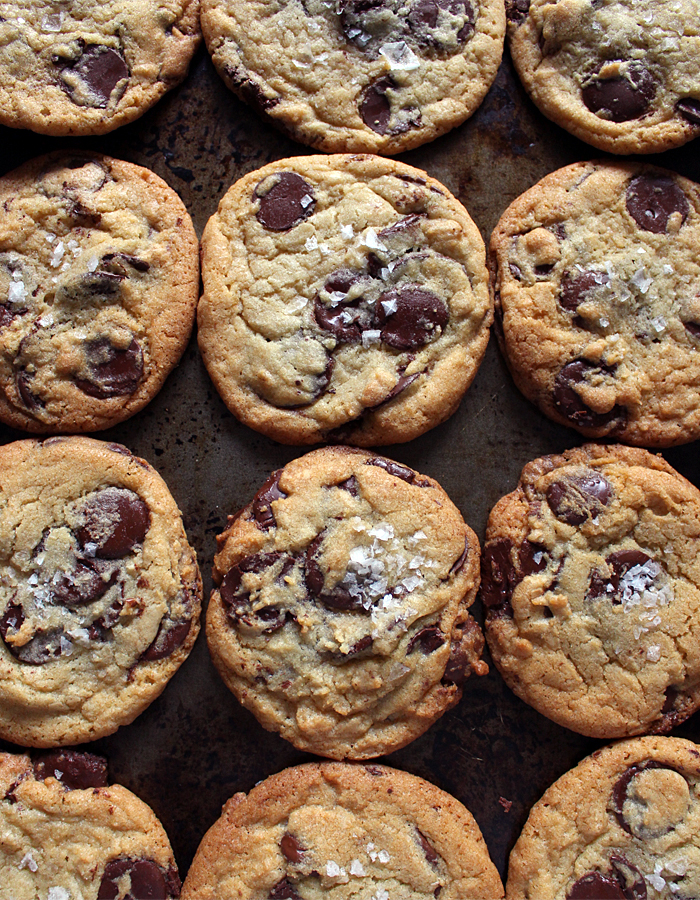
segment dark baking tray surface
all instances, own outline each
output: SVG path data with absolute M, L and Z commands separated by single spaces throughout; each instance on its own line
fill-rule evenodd
M 216 819 L 225 800 L 282 768 L 313 759 L 260 727 L 224 687 L 210 661 L 202 633 L 193 652 L 158 700 L 130 726 L 84 748 L 109 756 L 111 780 L 124 784 L 152 806 L 169 833 L 183 879 L 203 833 Z M 505 877 L 508 854 L 534 802 L 556 778 L 603 743 L 579 736 L 550 722 L 513 696 L 493 666 L 488 676 L 467 681 L 462 702 L 412 745 L 381 760 L 432 781 L 461 800 L 477 818 L 496 866 Z M 2 174 L 34 156 L 59 148 L 86 147 L 146 166 L 168 181 L 187 205 L 199 234 L 230 184 L 246 173 L 276 159 L 312 152 L 281 135 L 240 102 L 221 83 L 203 48 L 198 51 L 187 80 L 139 121 L 101 138 L 55 139 L 0 127 L 0 170 Z M 121 442 L 154 465 L 165 479 L 182 510 L 188 534 L 197 551 L 208 596 L 215 539 L 229 515 L 247 503 L 272 470 L 305 452 L 303 448 L 281 446 L 239 424 L 227 411 L 209 380 L 193 341 L 158 397 L 133 419 L 94 437 Z M 578 433 L 551 423 L 517 392 L 492 339 L 481 369 L 456 414 L 446 423 L 411 443 L 384 448 L 382 452 L 439 480 L 482 541 L 488 513 L 497 500 L 515 487 L 522 466 L 530 459 L 583 443 Z M 398 157 L 438 178 L 464 203 L 487 241 L 505 206 L 544 175 L 571 162 L 602 156 L 543 118 L 524 94 L 506 54 L 494 86 L 472 120 L 435 142 Z M 700 181 L 698 141 L 646 160 Z M 664 452 L 665 459 L 700 487 L 699 446 L 695 443 Z M 700 742 L 700 713 L 673 732 Z M 28 436 L 0 426 L 1 443 Z

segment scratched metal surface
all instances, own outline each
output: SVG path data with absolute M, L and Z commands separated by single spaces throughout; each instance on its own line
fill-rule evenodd
M 218 680 L 201 634 L 192 654 L 160 698 L 130 726 L 86 748 L 109 756 L 111 779 L 127 786 L 152 806 L 168 830 L 183 878 L 201 838 L 231 793 L 249 790 L 257 781 L 285 767 L 312 758 L 261 728 Z M 479 822 L 494 862 L 505 876 L 507 857 L 533 803 L 556 778 L 599 745 L 549 722 L 512 695 L 492 666 L 489 676 L 467 682 L 462 702 L 416 742 L 382 761 L 429 779 L 464 802 Z M 279 134 L 229 93 L 217 76 L 204 50 L 199 50 L 187 81 L 137 122 L 102 138 L 54 139 L 0 127 L 0 175 L 37 154 L 64 147 L 85 146 L 152 168 L 181 195 L 199 233 L 232 181 L 272 160 L 311 152 Z M 188 534 L 198 553 L 208 595 L 215 536 L 223 528 L 227 515 L 247 503 L 270 472 L 302 453 L 303 449 L 280 446 L 240 425 L 226 410 L 208 379 L 193 340 L 180 365 L 157 398 L 135 418 L 95 437 L 119 441 L 152 463 L 164 477 L 183 512 Z M 540 454 L 558 452 L 582 442 L 577 433 L 549 422 L 517 392 L 493 342 L 480 371 L 454 418 L 420 439 L 382 451 L 440 481 L 481 539 L 492 504 L 514 487 L 523 464 Z M 486 239 L 509 202 L 547 173 L 569 163 L 600 155 L 543 118 L 526 98 L 507 56 L 483 105 L 469 122 L 435 142 L 399 157 L 439 178 L 466 206 Z M 648 160 L 700 181 L 697 142 Z M 700 465 L 697 443 L 663 453 L 672 464 L 700 487 Z M 673 733 L 700 741 L 700 713 Z M 24 434 L 0 426 L 0 442 L 23 438 Z

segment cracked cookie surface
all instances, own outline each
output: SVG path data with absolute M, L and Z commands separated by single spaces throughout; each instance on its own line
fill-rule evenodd
M 680 738 L 645 737 L 620 742 L 595 752 L 555 782 L 534 807 L 510 857 L 506 893 L 508 900 L 664 900 L 690 900 L 700 894 L 700 747 Z
M 577 137 L 602 150 L 623 154 L 659 152 L 682 144 L 700 135 L 700 30 L 696 27 L 700 11 L 698 0 L 678 0 L 661 4 L 652 0 L 507 0 L 509 46 L 518 72 L 530 96 L 544 114 Z
M 297 0 L 204 0 L 202 7 L 202 30 L 215 66 L 230 89 L 295 139 L 324 151 L 394 154 L 430 141 L 464 121 L 477 109 L 496 75 L 502 54 L 505 26 L 504 0 Z
M 549 175 L 510 204 L 490 239 L 490 261 L 500 343 L 518 388 L 549 417 L 590 437 L 611 437 L 640 446 L 666 447 L 700 438 L 700 185 L 666 170 L 637 163 L 576 163 Z
M 0 123 L 49 135 L 82 135 L 106 133 L 137 118 L 184 78 L 200 37 L 198 0 L 108 0 L 96 4 L 82 0 L 66 3 L 17 0 L 0 3 Z
M 182 900 L 283 900 L 319 900 L 324 897 L 333 900 L 435 900 L 495 900 L 503 896 L 503 888 L 476 823 L 467 809 L 454 798 L 420 778 L 385 766 L 364 766 L 340 763 L 318 763 L 290 768 L 265 780 L 248 794 L 235 794 L 224 807 L 222 817 L 213 825 L 201 843 L 183 887 Z
M 178 195 L 150 170 L 101 155 L 79 152 L 39 157 L 0 179 L 0 419 L 15 427 L 38 433 L 95 431 L 120 422 L 142 409 L 158 391 L 186 348 L 194 320 L 198 290 L 198 244 L 191 221 Z
M 482 562 L 482 600 L 487 608 L 486 635 L 495 663 L 511 690 L 545 716 L 579 733 L 602 738 L 666 732 L 692 714 L 700 703 L 700 562 L 696 553 L 700 534 L 700 492 L 659 457 L 639 449 L 618 446 L 586 445 L 559 456 L 543 457 L 525 466 L 517 490 L 498 501 L 489 518 Z
M 100 757 L 68 750 L 29 755 L 0 754 L 0 828 L 3 838 L 0 850 L 0 879 L 4 896 L 16 900 L 34 900 L 39 897 L 51 900 L 126 900 L 130 898 L 153 898 L 157 900 L 175 900 L 181 893 L 177 868 L 167 835 L 151 809 L 125 787 L 108 784 L 106 761 Z
M 0 734 L 7 739 L 27 746 L 48 747 L 94 740 L 130 722 L 157 697 L 190 652 L 197 634 L 202 587 L 195 556 L 188 543 L 177 507 L 162 479 L 149 465 L 120 446 L 77 437 L 15 442 L 0 449 Z
M 444 187 L 421 171 L 380 157 L 341 155 L 281 160 L 248 175 L 230 189 L 206 227 L 202 243 L 203 296 L 198 307 L 199 343 L 208 371 L 227 406 L 244 423 L 284 443 L 309 444 L 326 440 L 367 446 L 411 440 L 445 420 L 456 409 L 484 354 L 492 318 L 482 240 L 467 212 Z
M 489 669 L 479 658 L 484 643 L 480 628 L 468 612 L 478 587 L 479 543 L 438 483 L 388 459 L 350 448 L 327 448 L 309 453 L 273 474 L 249 505 L 230 521 L 228 530 L 221 535 L 214 568 L 215 585 L 207 615 L 207 635 L 213 659 L 226 684 L 268 730 L 278 731 L 296 746 L 329 758 L 368 758 L 400 748 L 421 734 L 462 696 L 462 684 L 472 671 L 482 675 Z

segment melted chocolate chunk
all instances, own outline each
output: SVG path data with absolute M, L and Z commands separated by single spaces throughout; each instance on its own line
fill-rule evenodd
M 300 896 L 295 889 L 292 883 L 285 878 L 284 878 L 275 885 L 270 892 L 268 900 L 301 900 Z
M 610 411 L 603 413 L 596 412 L 588 407 L 575 389 L 575 385 L 584 383 L 588 374 L 600 372 L 612 374 L 613 368 L 603 365 L 598 366 L 583 360 L 575 360 L 562 368 L 556 377 L 553 398 L 555 408 L 563 416 L 577 426 L 588 428 L 604 428 L 624 421 L 626 417 L 626 409 L 617 403 Z
M 597 75 L 582 88 L 582 100 L 589 110 L 602 118 L 617 123 L 629 121 L 640 118 L 647 112 L 656 92 L 656 84 L 652 75 L 644 66 L 634 63 L 630 65 L 628 76 L 617 76 L 607 79 Z
M 422 832 L 416 828 L 419 842 L 425 854 L 427 860 L 432 866 L 436 866 L 440 858 L 437 852 Z
M 126 874 L 130 875 L 131 885 L 128 893 L 123 896 L 123 900 L 169 900 L 179 896 L 179 877 L 177 881 L 177 893 L 172 892 L 173 880 L 172 873 L 168 873 L 170 877 L 166 880 L 166 876 L 156 863 L 146 859 L 120 858 L 111 861 L 106 864 L 96 900 L 114 900 L 118 897 L 122 897 L 119 890 L 119 880 Z
M 513 613 L 511 605 L 511 600 L 514 589 L 521 579 L 514 566 L 511 552 L 513 545 L 509 538 L 499 538 L 489 542 L 485 545 L 481 560 L 481 599 L 491 615 L 512 617 Z
M 115 348 L 107 338 L 99 338 L 85 343 L 85 351 L 88 373 L 86 378 L 75 377 L 74 381 L 77 387 L 87 395 L 100 399 L 106 399 L 134 394 L 143 375 L 143 353 L 138 343 L 134 338 L 126 349 Z
M 191 619 L 181 621 L 161 621 L 155 639 L 142 655 L 141 659 L 148 661 L 155 661 L 169 657 L 174 651 L 184 643 L 190 631 Z
M 530 7 L 530 0 L 506 0 L 506 15 L 509 22 L 519 25 L 523 23 L 527 17 Z
M 408 643 L 407 652 L 409 654 L 419 647 L 424 655 L 428 655 L 437 649 L 445 643 L 445 636 L 438 626 L 426 626 L 415 634 Z
M 371 130 L 380 135 L 386 135 L 389 131 L 389 124 L 391 116 L 391 109 L 390 102 L 386 94 L 387 90 L 395 87 L 395 81 L 389 76 L 384 76 L 368 86 L 363 95 L 359 108 L 360 115 L 363 121 Z
M 605 596 L 615 604 L 621 603 L 620 588 L 620 582 L 628 571 L 636 566 L 643 566 L 653 558 L 638 550 L 622 550 L 607 556 L 606 562 L 612 571 L 610 577 L 606 578 L 597 570 L 592 573 L 590 584 L 585 599 L 597 599 Z
M 33 764 L 34 775 L 37 780 L 43 781 L 50 777 L 56 778 L 65 788 L 70 790 L 106 787 L 108 783 L 107 778 L 107 762 L 105 758 L 89 753 L 61 749 L 44 752 L 35 757 Z
M 305 849 L 298 839 L 288 832 L 285 832 L 280 842 L 280 848 L 286 859 L 293 863 L 298 863 L 302 861 Z
M 376 318 L 381 330 L 381 340 L 396 349 L 404 350 L 422 347 L 445 327 L 449 318 L 449 312 L 443 301 L 433 293 L 413 284 L 406 284 L 381 294 L 376 304 Z M 395 312 L 387 311 L 395 307 Z
M 276 526 L 276 521 L 271 507 L 272 502 L 281 499 L 286 498 L 288 495 L 279 488 L 279 482 L 282 470 L 277 470 L 270 476 L 255 496 L 252 503 L 253 515 L 256 522 L 262 530 L 268 530 Z
M 95 556 L 102 559 L 117 559 L 125 556 L 144 542 L 150 526 L 151 519 L 148 505 L 135 492 L 122 488 L 110 487 L 93 494 L 85 503 L 82 512 L 84 523 L 78 530 L 77 537 L 84 551 L 87 545 L 93 545 Z
M 383 469 L 393 476 L 397 477 L 410 484 L 414 484 L 416 477 L 416 473 L 411 469 L 385 458 L 377 457 L 367 461 L 365 465 L 373 465 Z
M 604 273 L 591 271 L 581 273 L 573 277 L 568 272 L 564 275 L 558 300 L 561 307 L 570 312 L 576 312 L 580 304 L 585 301 L 600 287 L 610 283 L 610 277 Z
M 686 220 L 689 212 L 689 203 L 683 190 L 672 177 L 655 175 L 639 175 L 631 181 L 626 193 L 626 209 L 641 229 L 654 233 L 665 233 L 672 214 L 679 213 L 683 224 Z
M 590 518 L 594 518 L 602 512 L 604 507 L 608 506 L 613 496 L 612 484 L 601 474 L 589 468 L 584 473 L 565 476 L 553 482 L 547 487 L 546 494 L 547 503 L 558 520 L 574 526 L 580 525 Z
M 293 172 L 282 172 L 265 179 L 257 185 L 253 196 L 261 201 L 256 216 L 262 226 L 273 231 L 287 231 L 312 215 L 316 204 L 312 187 L 305 179 Z
M 675 108 L 678 113 L 692 125 L 700 126 L 700 101 L 692 98 L 685 98 L 678 101 Z

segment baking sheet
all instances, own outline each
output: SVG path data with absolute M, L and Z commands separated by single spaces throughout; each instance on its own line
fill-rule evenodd
M 130 726 L 83 748 L 109 757 L 111 780 L 125 785 L 152 806 L 169 833 L 183 880 L 200 839 L 219 814 L 221 806 L 235 791 L 247 791 L 258 781 L 282 768 L 312 759 L 276 735 L 265 732 L 224 687 L 208 657 L 203 633 L 193 652 L 159 699 Z M 424 777 L 456 796 L 476 816 L 495 864 L 505 878 L 508 854 L 534 802 L 556 778 L 602 744 L 557 726 L 514 697 L 493 667 L 487 677 L 467 681 L 462 702 L 415 742 L 381 761 Z M 198 235 L 228 187 L 242 175 L 273 160 L 313 152 L 281 135 L 235 98 L 221 82 L 202 47 L 186 81 L 137 122 L 101 138 L 55 139 L 0 127 L 0 175 L 38 154 L 61 148 L 86 147 L 151 168 L 179 193 L 192 215 Z M 131 420 L 93 437 L 122 443 L 154 465 L 167 482 L 182 511 L 189 538 L 197 551 L 208 597 L 216 534 L 223 530 L 227 516 L 246 504 L 271 472 L 306 450 L 279 445 L 239 424 L 226 410 L 206 374 L 193 339 L 181 362 L 155 401 Z M 482 541 L 489 510 L 501 496 L 515 488 L 522 465 L 538 455 L 558 452 L 583 442 L 578 433 L 551 423 L 517 392 L 492 339 L 480 371 L 454 417 L 416 441 L 381 449 L 385 454 L 439 480 Z M 546 174 L 571 162 L 602 156 L 543 118 L 527 98 L 506 55 L 497 78 L 483 105 L 469 122 L 433 143 L 397 157 L 439 179 L 464 203 L 486 239 L 510 201 Z M 680 149 L 644 159 L 700 181 L 697 140 Z M 700 487 L 698 442 L 664 452 L 665 459 Z M 672 733 L 700 741 L 700 712 Z M 0 425 L 1 443 L 28 436 Z M 0 748 L 16 752 L 22 749 L 0 741 Z

